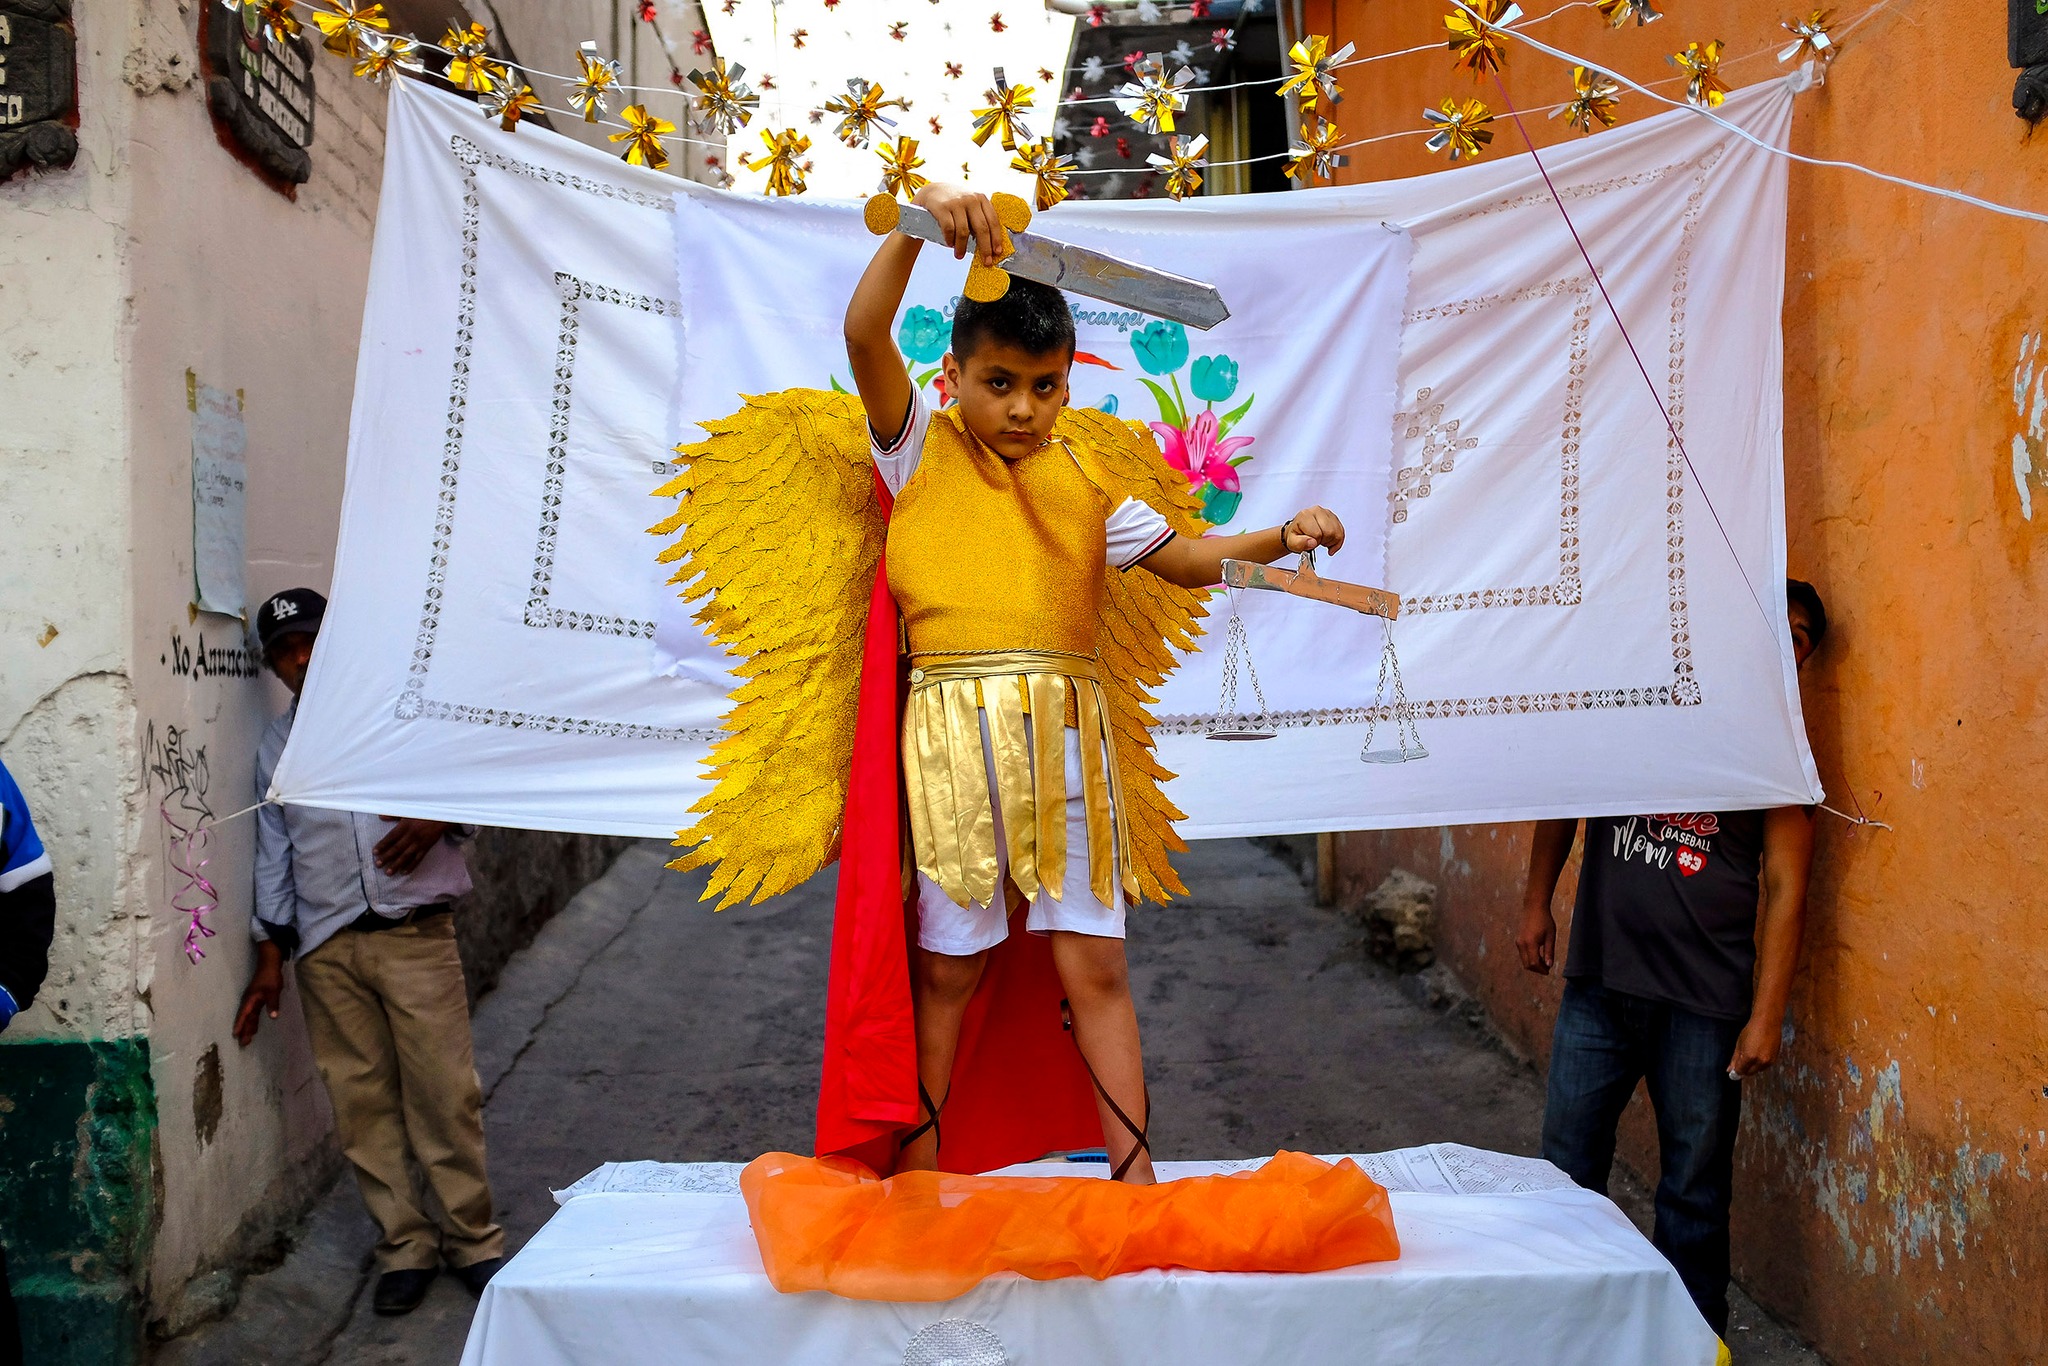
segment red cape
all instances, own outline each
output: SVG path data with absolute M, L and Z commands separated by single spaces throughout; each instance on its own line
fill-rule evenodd
M 903 900 L 903 800 L 899 737 L 906 681 L 899 652 L 899 615 L 887 585 L 886 562 L 878 562 L 865 635 L 860 697 L 842 839 L 828 984 L 823 1073 L 818 1107 L 816 1153 L 850 1156 L 885 1174 L 894 1168 L 896 1135 L 920 1121 L 908 954 L 916 936 L 916 906 Z M 1012 918 L 1010 935 L 990 953 L 987 970 L 966 1015 L 949 1094 L 943 1100 L 941 1163 L 946 1170 L 974 1174 L 1060 1150 L 1098 1147 L 1103 1140 L 1092 1088 L 1077 1050 L 1060 1021 L 1061 989 L 1047 937 L 1024 932 L 1022 914 Z M 877 493 L 886 516 L 894 501 L 877 478 Z

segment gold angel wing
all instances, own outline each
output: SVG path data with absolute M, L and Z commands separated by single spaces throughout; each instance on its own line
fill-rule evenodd
M 702 899 L 719 898 L 719 909 L 789 891 L 836 858 L 853 742 L 866 618 L 886 525 L 874 496 L 864 412 L 854 395 L 797 389 L 747 399 L 738 413 L 703 424 L 708 439 L 677 448 L 682 471 L 654 493 L 683 499 L 678 511 L 649 530 L 675 539 L 660 552 L 684 601 L 701 604 L 694 617 L 737 662 L 730 669 L 742 679 L 708 762 L 714 789 L 689 809 L 698 821 L 678 833 L 675 845 L 691 849 L 668 865 L 679 870 L 716 864 Z
M 1148 710 L 1161 683 L 1177 663 L 1176 652 L 1192 649 L 1206 611 L 1204 592 L 1176 587 L 1148 572 L 1109 572 L 1096 638 L 1122 780 L 1132 868 L 1141 899 L 1161 902 L 1188 891 L 1169 862 L 1169 852 L 1187 848 L 1170 823 L 1184 816 L 1165 796 L 1160 785 L 1172 776 L 1155 758 L 1150 730 L 1155 720 Z M 1060 432 L 1089 454 L 1113 501 L 1132 496 L 1159 511 L 1177 534 L 1199 536 L 1204 527 L 1185 477 L 1166 464 L 1153 437 L 1141 424 L 1124 422 L 1091 408 L 1070 408 L 1062 414 Z

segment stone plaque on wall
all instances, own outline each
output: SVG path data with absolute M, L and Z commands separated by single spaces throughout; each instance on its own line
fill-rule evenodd
M 251 10 L 231 11 L 209 2 L 205 9 L 208 106 L 228 137 L 263 171 L 290 186 L 306 182 L 311 175 L 310 147 L 314 129 L 313 47 L 303 34 L 283 39 L 270 35 Z
M 44 168 L 70 166 L 78 150 L 75 132 L 66 122 L 74 111 L 76 98 L 75 41 L 69 26 L 70 0 L 0 0 L 0 180 L 29 165 Z

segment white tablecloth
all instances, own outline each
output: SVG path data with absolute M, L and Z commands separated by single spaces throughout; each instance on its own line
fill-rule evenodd
M 1669 1266 L 1610 1201 L 1570 1185 L 1550 1164 L 1446 1144 L 1359 1157 L 1390 1191 L 1403 1253 L 1397 1261 L 1300 1276 L 1148 1271 L 1099 1281 L 993 1278 L 952 1303 L 900 1305 L 775 1292 L 764 1276 L 732 1164 L 608 1163 L 557 1196 L 561 1210 L 493 1280 L 473 1322 L 462 1366 L 740 1366 L 940 1366 L 1154 1363 L 1164 1366 L 1353 1366 L 1381 1362 L 1403 1366 L 1564 1363 L 1583 1366 L 1714 1366 L 1719 1345 Z M 1164 1179 L 1241 1169 L 1252 1163 L 1160 1163 Z M 1030 1174 L 1105 1175 L 1101 1164 L 1034 1164 L 1010 1170 Z

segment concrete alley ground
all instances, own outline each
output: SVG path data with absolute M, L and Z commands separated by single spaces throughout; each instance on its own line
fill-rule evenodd
M 553 1213 L 551 1194 L 606 1160 L 746 1160 L 766 1150 L 807 1151 L 821 1050 L 824 976 L 834 882 L 829 874 L 767 905 L 715 914 L 695 900 L 703 875 L 665 872 L 666 845 L 636 845 L 516 956 L 474 1017 L 493 1187 L 514 1251 Z M 1161 1159 L 1239 1158 L 1287 1147 L 1314 1152 L 1371 1151 L 1448 1139 L 1516 1154 L 1537 1152 L 1543 1101 L 1539 1079 L 1456 1014 L 1430 1010 L 1390 971 L 1364 956 L 1362 928 L 1349 916 L 1315 906 L 1298 870 L 1279 856 L 1246 841 L 1202 842 L 1180 862 L 1193 899 L 1132 917 L 1130 953 L 1154 1105 L 1153 1144 Z M 440 1277 L 422 1309 L 397 1320 L 371 1314 L 368 1251 L 376 1236 L 347 1177 L 316 1209 L 283 1265 L 247 1282 L 232 1314 L 162 1348 L 160 1366 L 455 1366 L 475 1303 L 452 1277 Z M 1820 1362 L 1739 1294 L 1731 1344 L 1738 1366 Z M 1641 1224 L 1648 1200 L 1624 1192 Z

